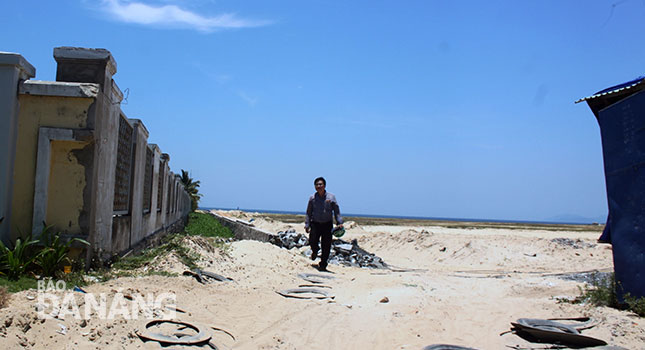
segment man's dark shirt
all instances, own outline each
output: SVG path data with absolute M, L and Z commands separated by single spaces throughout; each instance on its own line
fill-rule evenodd
M 311 222 L 323 223 L 332 221 L 334 215 L 336 219 L 336 223 L 340 225 L 343 221 L 336 198 L 332 193 L 326 192 L 324 196 L 320 196 L 317 192 L 310 196 L 306 212 L 306 217 L 305 226 L 306 228 L 310 227 Z

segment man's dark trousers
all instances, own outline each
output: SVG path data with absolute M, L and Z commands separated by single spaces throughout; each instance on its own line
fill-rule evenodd
M 321 246 L 322 250 L 321 259 L 319 266 L 322 268 L 326 268 L 328 259 L 330 254 L 331 245 L 332 239 L 332 234 L 333 222 L 329 221 L 324 223 L 312 222 L 311 227 L 309 238 L 309 242 L 313 253 L 317 254 L 319 247 L 319 239 L 321 242 Z

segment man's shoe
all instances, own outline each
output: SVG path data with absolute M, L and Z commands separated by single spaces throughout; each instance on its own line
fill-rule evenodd
M 317 256 L 317 252 L 312 252 L 311 255 L 311 259 L 312 261 L 316 260 Z
M 318 270 L 322 272 L 327 271 L 326 266 L 326 265 L 324 266 L 320 264 L 318 266 Z

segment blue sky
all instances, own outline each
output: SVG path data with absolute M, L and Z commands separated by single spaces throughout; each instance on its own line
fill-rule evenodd
M 171 167 L 176 173 L 185 168 L 202 183 L 203 206 L 303 211 L 317 175 L 327 177 L 329 191 L 335 193 L 344 213 L 519 220 L 544 220 L 577 216 L 600 222 L 607 212 L 600 132 L 587 104 L 573 104 L 576 99 L 645 74 L 645 1 L 339 1 L 77 0 L 43 1 L 5 1 L 0 18 L 0 50 L 20 53 L 38 69 L 36 79 L 55 80 L 54 46 L 77 46 L 110 49 L 118 64 L 116 83 L 130 94 L 122 108 L 129 118 L 141 118 L 150 132 L 149 140 L 171 155 Z

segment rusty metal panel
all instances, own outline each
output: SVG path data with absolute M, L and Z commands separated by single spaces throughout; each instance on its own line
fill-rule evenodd
M 130 195 L 133 152 L 133 128 L 121 114 L 119 121 L 119 126 L 115 182 L 114 200 L 113 202 L 115 214 L 125 214 L 129 213 L 130 205 Z

